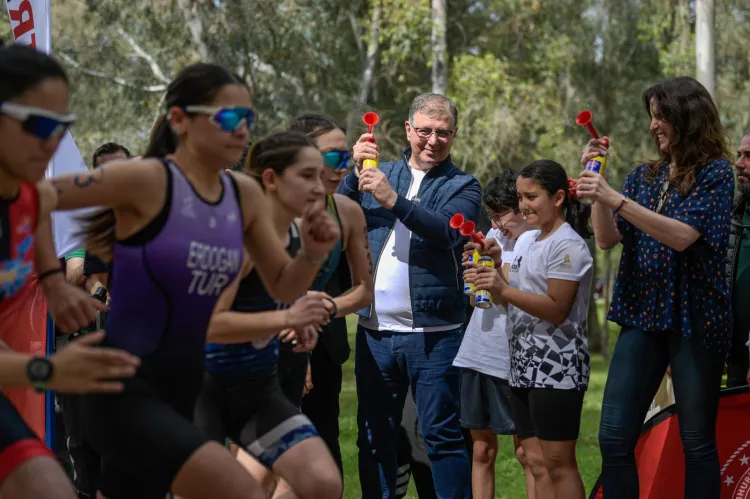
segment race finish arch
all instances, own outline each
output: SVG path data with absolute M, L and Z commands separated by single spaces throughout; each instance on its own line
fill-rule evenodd
M 16 351 L 38 355 L 49 354 L 54 350 L 54 325 L 47 315 L 47 306 L 36 277 L 32 276 L 31 283 L 14 298 L 0 318 L 0 338 Z M 51 53 L 51 19 L 50 0 L 7 0 L 7 7 L 15 42 L 26 44 L 46 53 Z M 54 394 L 38 395 L 31 389 L 8 389 L 3 391 L 17 408 L 28 424 L 51 448 L 54 444 L 55 406 Z M 74 172 L 86 172 L 87 168 L 70 133 L 66 133 L 46 173 L 47 177 Z M 76 217 L 80 212 L 53 213 L 52 222 L 57 254 L 60 258 L 81 246 L 81 241 L 74 236 L 77 230 Z
M 644 499 L 684 499 L 684 485 L 685 469 L 683 452 L 675 406 L 671 405 L 655 415 L 645 423 L 636 448 L 636 457 L 640 486 L 639 498 Z M 750 406 L 750 393 L 747 386 L 722 390 L 716 428 L 716 434 L 722 482 L 721 499 L 750 499 Z M 608 499 L 602 490 L 600 478 L 595 485 L 589 499 Z

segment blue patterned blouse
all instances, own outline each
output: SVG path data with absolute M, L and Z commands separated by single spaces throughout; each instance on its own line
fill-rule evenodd
M 675 188 L 664 189 L 669 173 L 668 165 L 664 164 L 653 182 L 646 181 L 647 165 L 641 165 L 628 175 L 621 193 L 644 207 L 655 211 L 663 198 L 661 214 L 687 224 L 701 233 L 701 237 L 682 253 L 657 241 L 620 216 L 617 220 L 617 226 L 623 237 L 622 255 L 608 318 L 619 325 L 638 328 L 647 331 L 681 331 L 688 339 L 696 328 L 705 330 L 704 347 L 726 352 L 730 347 L 732 326 L 731 301 L 725 279 L 725 260 L 727 252 L 734 187 L 734 177 L 731 164 L 725 160 L 714 160 L 700 170 L 693 188 L 685 198 L 681 197 Z

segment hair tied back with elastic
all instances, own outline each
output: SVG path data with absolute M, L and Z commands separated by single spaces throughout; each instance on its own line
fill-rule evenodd
M 573 178 L 569 176 L 567 180 L 568 180 L 568 195 L 569 195 L 571 199 L 578 201 L 577 188 L 578 180 Z

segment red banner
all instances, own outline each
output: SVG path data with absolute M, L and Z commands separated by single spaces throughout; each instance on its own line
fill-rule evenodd
M 679 432 L 679 425 L 674 405 L 670 406 L 647 422 L 641 435 L 636 450 L 636 456 L 639 478 L 641 499 L 683 499 L 685 474 L 684 457 Z M 750 394 L 747 387 L 723 390 L 717 421 L 717 443 L 721 467 L 722 489 L 721 499 L 750 499 L 750 416 Z M 606 499 L 598 481 L 589 499 Z
M 7 299 L 0 311 L 0 339 L 8 345 L 13 351 L 42 356 L 46 355 L 47 321 L 47 306 L 41 289 L 36 279 L 32 278 L 31 282 L 18 292 L 14 297 Z M 26 422 L 39 436 L 44 442 L 45 436 L 45 396 L 37 394 L 33 389 L 11 389 L 2 390 L 18 410 Z

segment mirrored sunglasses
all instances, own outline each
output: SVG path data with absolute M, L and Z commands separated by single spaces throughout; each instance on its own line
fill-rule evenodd
M 5 115 L 21 122 L 24 131 L 42 140 L 47 140 L 61 136 L 72 126 L 76 119 L 76 116 L 72 114 L 62 115 L 44 109 L 31 107 L 13 103 L 0 101 L 0 114 Z
M 351 166 L 352 154 L 350 151 L 340 151 L 335 150 L 326 152 L 322 155 L 324 160 L 324 166 L 337 170 L 343 170 L 347 169 Z
M 243 107 L 218 107 L 196 106 L 186 106 L 185 111 L 189 113 L 207 115 L 212 123 L 223 131 L 230 133 L 236 131 L 244 122 L 250 130 L 255 120 L 255 113 L 251 108 Z

